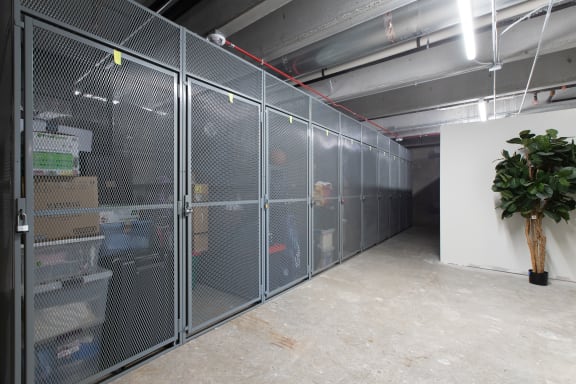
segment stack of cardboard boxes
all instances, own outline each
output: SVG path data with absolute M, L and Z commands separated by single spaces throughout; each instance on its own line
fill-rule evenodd
M 96 177 L 80 176 L 78 140 L 76 136 L 44 132 L 34 132 L 33 139 L 33 163 L 35 212 L 47 211 L 46 214 L 38 214 L 35 219 L 35 242 L 51 241 L 72 238 L 95 236 L 99 234 L 99 217 L 97 212 L 90 212 L 80 213 L 79 210 L 98 207 L 98 185 Z M 67 210 L 75 210 L 75 214 L 63 214 Z

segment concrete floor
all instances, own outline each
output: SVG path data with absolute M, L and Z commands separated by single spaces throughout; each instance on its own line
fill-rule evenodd
M 426 230 L 414 228 L 326 272 L 257 308 L 120 378 L 115 384 L 144 383 L 251 383 L 347 383 L 484 383 L 540 383 L 547 384 L 576 383 L 576 284 L 553 281 L 547 288 L 529 285 L 526 276 L 440 265 L 438 237 Z

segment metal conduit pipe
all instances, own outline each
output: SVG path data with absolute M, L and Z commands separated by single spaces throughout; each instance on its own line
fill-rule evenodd
M 460 25 L 456 22 L 448 23 L 444 22 L 428 28 L 430 32 L 416 36 L 407 34 L 406 39 L 401 39 L 392 44 L 382 44 L 373 52 L 368 49 L 351 37 L 344 38 L 339 36 L 352 32 L 346 31 L 306 48 L 311 59 L 300 58 L 300 50 L 294 54 L 293 60 L 299 60 L 297 69 L 303 74 L 308 72 L 308 76 L 295 75 L 300 80 L 307 83 L 315 81 L 363 66 L 382 61 L 390 57 L 405 53 L 453 38 L 459 37 L 461 33 Z M 508 7 L 501 6 L 500 10 L 496 9 L 500 21 L 514 18 L 545 6 L 549 0 L 533 0 L 521 2 L 507 2 Z M 343 60 L 342 64 L 331 65 L 327 55 L 325 59 L 321 54 L 330 48 L 334 51 L 339 50 L 342 57 L 361 57 L 354 60 Z M 475 29 L 490 27 L 494 21 L 491 13 L 487 13 L 482 16 L 475 18 Z M 292 56 L 283 58 L 279 66 L 286 69 L 288 73 L 294 74 L 294 66 Z M 446 2 L 442 0 L 438 6 L 446 11 Z M 308 66 L 309 60 L 313 60 L 317 64 Z M 274 60 L 271 64 L 278 65 L 279 60 Z M 437 0 L 429 0 L 430 5 Z M 409 18 L 406 18 L 405 23 L 410 23 Z M 402 25 L 397 20 L 396 26 Z M 363 36 L 367 41 L 372 40 Z M 369 27 L 364 27 L 369 31 Z M 397 36 L 401 35 L 397 31 Z
M 518 114 L 522 113 L 523 106 L 533 75 L 540 52 L 541 47 L 544 35 L 550 16 L 554 0 L 549 0 L 549 3 L 545 19 L 544 20 L 536 51 L 534 59 L 525 89 L 520 107 L 517 113 Z

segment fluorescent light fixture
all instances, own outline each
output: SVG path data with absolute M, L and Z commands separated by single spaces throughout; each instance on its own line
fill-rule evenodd
M 150 108 L 145 107 L 141 107 L 142 109 L 148 111 L 148 112 L 152 112 L 153 110 Z
M 474 31 L 473 21 L 470 0 L 458 0 L 458 4 L 462 28 L 462 30 L 465 46 L 467 60 L 471 60 L 475 59 L 476 55 L 476 51 Z
M 111 102 L 115 105 L 119 104 L 121 102 L 118 100 L 114 100 Z
M 478 105 L 478 110 L 480 121 L 487 121 L 487 110 L 486 101 L 482 100 L 479 100 Z
M 81 94 L 81 92 L 77 90 L 75 90 L 74 93 L 75 96 L 77 96 Z

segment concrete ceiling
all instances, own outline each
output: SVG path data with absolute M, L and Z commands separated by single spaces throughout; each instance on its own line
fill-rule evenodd
M 260 57 L 317 89 L 339 103 L 381 124 L 401 136 L 436 135 L 441 125 L 450 122 L 479 120 L 476 106 L 479 100 L 487 100 L 491 117 L 511 116 L 522 108 L 525 114 L 541 109 L 573 107 L 572 100 L 564 100 L 559 97 L 576 83 L 576 33 L 573 22 L 576 18 L 576 0 L 494 0 L 497 39 L 493 38 L 491 0 L 472 0 L 478 55 L 475 61 L 466 61 L 460 29 L 456 0 L 182 0 L 139 0 L 145 5 L 202 36 L 218 29 L 233 43 Z M 551 13 L 542 37 L 539 55 L 528 85 L 547 10 L 551 3 Z M 535 92 L 540 91 L 540 96 L 552 89 L 558 90 L 538 103 L 533 102 Z M 488 71 L 496 62 L 503 69 Z M 527 88 L 529 96 L 523 97 Z

